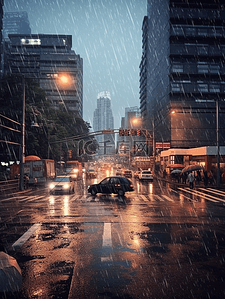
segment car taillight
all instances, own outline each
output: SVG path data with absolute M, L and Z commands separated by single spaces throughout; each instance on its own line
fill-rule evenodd
M 130 187 L 133 187 L 133 184 L 130 184 Z

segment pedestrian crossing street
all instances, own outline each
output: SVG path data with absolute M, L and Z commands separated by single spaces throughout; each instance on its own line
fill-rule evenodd
M 59 201 L 63 198 L 67 197 L 71 202 L 83 203 L 94 202 L 104 202 L 105 199 L 112 201 L 126 202 L 128 203 L 137 202 L 141 203 L 154 202 L 176 202 L 181 200 L 184 201 L 201 201 L 203 200 L 216 203 L 225 203 L 225 191 L 208 188 L 207 189 L 203 188 L 192 189 L 188 188 L 182 188 L 182 187 L 175 190 L 171 190 L 166 194 L 138 194 L 134 192 L 129 193 L 127 192 L 125 197 L 120 197 L 117 195 L 110 195 L 98 194 L 94 197 L 89 194 L 81 195 L 77 194 L 65 195 L 45 195 L 47 194 L 39 195 L 30 195 L 32 196 L 25 195 L 21 195 L 16 197 L 16 201 L 20 202 L 21 204 L 25 203 L 42 202 L 46 202 L 47 198 L 51 203 L 51 200 Z M 6 198 L 8 199 L 1 200 L 1 202 L 10 201 L 10 198 Z

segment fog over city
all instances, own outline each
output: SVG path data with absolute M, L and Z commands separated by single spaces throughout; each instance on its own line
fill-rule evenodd
M 114 118 L 114 127 L 118 128 L 125 111 L 125 107 L 139 106 L 139 65 L 141 60 L 142 46 L 142 24 L 143 18 L 147 13 L 147 0 L 79 0 L 63 0 L 59 1 L 47 0 L 4 0 L 4 12 L 26 11 L 28 14 L 32 34 L 65 34 L 72 35 L 72 49 L 83 58 L 83 116 L 84 120 L 90 122 L 93 126 L 93 112 L 97 105 L 97 96 L 100 91 L 109 91 L 111 95 L 111 101 Z

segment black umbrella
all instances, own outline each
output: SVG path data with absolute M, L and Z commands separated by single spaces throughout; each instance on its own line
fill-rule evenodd
M 195 171 L 204 169 L 202 166 L 198 165 L 189 165 L 185 167 L 182 171 L 182 173 L 187 172 Z

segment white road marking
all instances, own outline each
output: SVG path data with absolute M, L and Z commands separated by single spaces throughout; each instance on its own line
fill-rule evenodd
M 111 251 L 112 249 L 112 244 L 111 227 L 111 223 L 104 223 L 103 233 L 102 242 L 102 249 L 108 250 Z M 101 257 L 101 261 L 103 262 L 108 261 L 112 261 L 112 257 L 111 255 L 107 255 L 109 256 Z
M 142 195 L 138 195 L 144 200 L 142 201 L 150 201 L 145 197 L 147 196 L 145 196 L 141 194 Z
M 209 188 L 206 189 L 202 188 L 198 188 L 201 190 L 205 191 L 219 195 L 223 196 L 224 198 L 225 196 L 225 192 L 223 191 L 218 190 Z
M 219 199 L 203 193 L 195 190 L 190 189 L 190 190 L 182 188 L 178 188 L 179 190 L 184 191 L 191 194 L 199 196 L 202 196 L 203 198 L 213 202 L 218 202 Z M 216 199 L 211 199 L 211 198 L 215 198 Z
M 169 201 L 173 201 L 171 202 L 175 201 L 173 200 L 169 197 L 166 195 L 162 195 L 163 197 Z
M 28 231 L 23 234 L 12 246 L 12 247 L 15 251 L 16 249 L 21 247 L 31 236 L 41 225 L 41 223 L 37 223 L 32 226 L 32 227 L 28 229 Z
M 155 197 L 156 198 L 160 201 L 164 201 L 164 199 L 163 199 L 158 195 L 154 195 Z

